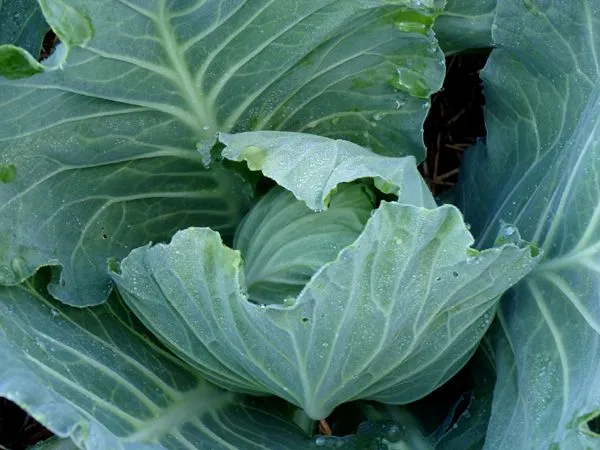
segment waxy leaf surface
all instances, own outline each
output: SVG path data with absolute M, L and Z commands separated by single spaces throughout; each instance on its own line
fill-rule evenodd
M 131 252 L 113 276 L 127 304 L 161 341 L 208 379 L 228 389 L 255 394 L 273 393 L 299 406 L 313 419 L 324 419 L 338 404 L 357 399 L 372 399 L 388 403 L 407 403 L 422 397 L 451 377 L 468 360 L 491 321 L 498 297 L 536 265 L 535 249 L 511 243 L 480 252 L 468 249 L 473 240 L 456 208 L 450 205 L 431 209 L 409 203 L 381 202 L 356 241 L 341 250 L 336 259 L 320 267 L 297 296 L 269 306 L 248 301 L 242 254 L 223 245 L 219 234 L 207 228 L 191 228 L 177 233 L 169 244 L 142 247 Z M 292 158 L 286 171 L 278 158 L 287 151 L 274 145 L 273 136 L 280 140 L 282 135 L 265 132 L 252 135 L 258 141 L 262 133 L 267 150 L 251 144 L 252 166 L 258 153 L 261 167 L 281 185 L 289 184 L 299 200 L 323 206 L 339 182 L 372 176 L 387 182 L 380 184 L 404 195 L 402 180 L 412 181 L 411 172 L 417 173 L 413 157 L 395 161 L 398 167 L 390 168 L 390 159 L 368 153 L 363 161 L 355 156 L 350 166 L 341 154 L 347 143 L 329 140 L 329 153 L 311 144 L 301 147 L 309 161 L 311 153 L 331 155 L 323 173 L 317 172 L 312 184 L 305 181 L 309 173 Z M 515 229 L 507 226 L 504 237 L 512 238 L 518 235 Z M 414 198 L 419 204 L 424 199 L 417 188 Z
M 544 250 L 544 260 L 529 276 L 503 298 L 497 327 L 493 329 L 498 374 L 485 449 L 544 448 L 598 448 L 600 441 L 588 428 L 587 421 L 600 412 L 600 309 L 598 300 L 600 281 L 600 107 L 600 0 L 585 0 L 548 2 L 536 0 L 506 0 L 498 2 L 494 24 L 493 38 L 497 47 L 482 74 L 486 95 L 487 148 L 482 146 L 468 154 L 462 172 L 462 207 L 480 246 L 488 246 L 493 238 L 496 221 L 503 219 L 517 225 L 523 237 Z
M 82 309 L 65 306 L 41 294 L 37 285 L 27 282 L 19 287 L 0 287 L 0 395 L 13 400 L 58 436 L 70 439 L 80 447 L 91 450 L 120 449 L 251 449 L 271 448 L 304 449 L 310 446 L 311 440 L 286 417 L 285 408 L 272 404 L 268 410 L 258 401 L 224 391 L 198 377 L 192 369 L 170 354 L 154 341 L 114 294 L 105 305 Z
M 12 44 L 20 47 L 27 51 L 35 58 L 39 56 L 43 38 L 49 27 L 45 21 L 38 4 L 37 0 L 0 0 L 0 45 L 5 44 Z
M 15 167 L 15 181 L 0 186 L 0 284 L 16 285 L 45 265 L 57 266 L 49 292 L 65 303 L 82 306 L 103 303 L 112 287 L 105 267 L 109 258 L 123 258 L 133 247 L 167 239 L 178 229 L 193 225 L 208 226 L 230 236 L 248 207 L 250 192 L 244 181 L 213 163 L 209 171 L 202 166 L 217 131 L 276 129 L 312 132 L 354 139 L 378 151 L 396 155 L 413 154 L 423 158 L 422 127 L 430 93 L 439 89 L 443 75 L 443 57 L 430 28 L 439 7 L 430 1 L 412 9 L 409 2 L 389 6 L 385 0 L 264 0 L 150 1 L 42 0 L 42 10 L 63 42 L 45 63 L 45 72 L 23 80 L 0 80 L 0 166 Z M 403 31 L 394 25 L 399 21 L 420 25 Z

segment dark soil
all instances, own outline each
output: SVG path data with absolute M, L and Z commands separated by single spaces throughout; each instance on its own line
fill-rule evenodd
M 424 127 L 424 138 L 428 151 L 427 159 L 420 167 L 421 172 L 434 194 L 439 195 L 454 186 L 458 179 L 460 162 L 463 152 L 480 138 L 486 136 L 482 109 L 484 102 L 479 72 L 484 65 L 489 52 L 482 53 L 454 56 L 447 59 L 447 74 L 443 89 L 432 97 L 430 111 Z M 26 448 L 42 440 L 49 438 L 52 434 L 10 401 L 0 398 L 0 449 L 20 450 Z M 56 36 L 49 32 L 44 41 L 41 58 L 47 57 L 56 43 Z
M 0 397 L 0 449 L 21 450 L 33 445 L 52 436 L 52 434 L 13 403 Z
M 427 158 L 419 168 L 434 195 L 438 195 L 446 191 L 457 183 L 460 163 L 464 151 L 475 143 L 477 139 L 486 136 L 483 114 L 484 97 L 479 72 L 486 63 L 490 51 L 481 52 L 449 57 L 446 61 L 446 76 L 442 90 L 432 96 L 431 107 L 424 126 L 424 139 L 427 150 Z

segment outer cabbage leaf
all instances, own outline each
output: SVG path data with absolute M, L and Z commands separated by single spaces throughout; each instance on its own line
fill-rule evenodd
M 492 27 L 497 0 L 447 0 L 445 9 L 435 22 L 434 31 L 442 49 L 446 56 L 467 50 L 493 47 L 492 32 Z
M 76 450 L 80 448 L 70 439 L 65 439 L 57 437 L 53 437 L 41 442 L 30 448 L 32 450 Z
M 486 91 L 487 148 L 482 147 L 468 154 L 463 167 L 461 187 L 463 210 L 481 247 L 493 240 L 494 224 L 500 219 L 515 222 L 525 238 L 545 250 L 544 261 L 521 283 L 502 300 L 498 325 L 493 333 L 497 358 L 498 378 L 486 444 L 487 449 L 532 448 L 598 448 L 600 441 L 589 432 L 586 421 L 600 412 L 600 311 L 598 302 L 600 241 L 600 71 L 600 0 L 556 2 L 505 0 L 498 4 L 493 35 L 498 48 L 494 51 L 482 75 Z
M 342 249 L 355 241 L 364 227 L 374 207 L 375 195 L 369 187 L 362 184 L 353 184 L 341 187 L 332 197 L 329 209 L 320 213 L 314 212 L 283 188 L 272 189 L 251 211 L 240 225 L 236 233 L 233 247 L 244 255 L 245 267 L 245 276 L 249 298 L 254 302 L 263 304 L 280 303 L 285 299 L 295 297 L 309 280 L 314 272 L 326 263 L 332 261 Z
M 340 252 L 336 260 L 320 268 L 294 301 L 271 305 L 258 305 L 247 301 L 241 254 L 224 246 L 218 234 L 206 228 L 191 228 L 177 233 L 169 245 L 161 244 L 134 250 L 121 264 L 121 275 L 113 275 L 125 301 L 162 342 L 213 382 L 231 390 L 259 394 L 275 394 L 301 407 L 314 419 L 325 418 L 339 403 L 362 398 L 391 403 L 407 403 L 424 396 L 451 377 L 468 360 L 488 326 L 495 311 L 498 296 L 532 268 L 534 261 L 529 247 L 520 248 L 512 244 L 468 256 L 468 246 L 473 241 L 455 207 L 446 206 L 433 210 L 394 203 L 383 203 L 375 212 L 357 241 Z
M 439 427 L 436 433 L 435 450 L 480 450 L 484 446 L 490 417 L 494 387 L 496 377 L 495 356 L 487 335 L 486 334 L 474 356 L 469 362 L 465 369 L 469 374 L 471 390 L 466 393 L 467 404 L 466 408 L 457 419 L 455 416 L 457 404 L 445 421 L 446 426 Z M 491 327 L 495 327 L 495 321 Z M 433 408 L 439 406 L 434 404 Z
M 36 0 L 0 0 L 0 44 L 13 44 L 22 48 L 35 57 L 39 56 L 43 38 L 49 27 L 46 23 Z
M 272 402 L 268 410 L 258 402 L 220 389 L 199 378 L 189 367 L 157 345 L 115 295 L 104 305 L 94 308 L 78 309 L 65 306 L 40 294 L 34 286 L 26 284 L 15 287 L 0 287 L 0 394 L 14 401 L 60 437 L 70 438 L 81 448 L 102 450 L 109 449 L 219 449 L 260 448 L 303 449 L 309 447 L 310 439 L 286 417 L 286 411 Z
M 383 192 L 395 194 L 400 202 L 433 209 L 437 204 L 415 167 L 415 161 L 413 157 L 400 158 L 384 157 L 374 154 L 366 149 L 350 142 L 297 133 L 260 131 L 235 134 L 220 134 L 219 139 L 226 147 L 222 152 L 223 157 L 235 161 L 246 161 L 250 170 L 261 170 L 264 175 L 271 178 L 291 192 L 311 209 L 319 211 L 327 208 L 331 194 L 340 183 L 350 182 L 360 178 L 374 178 L 376 186 Z
M 42 265 L 61 265 L 50 293 L 72 305 L 103 303 L 111 286 L 105 269 L 107 257 L 122 257 L 133 247 L 162 239 L 175 229 L 193 225 L 211 226 L 228 235 L 246 209 L 245 193 L 236 178 L 217 169 L 205 173 L 195 149 L 205 152 L 213 145 L 216 131 L 263 129 L 311 130 L 325 135 L 344 136 L 396 155 L 410 153 L 423 156 L 421 126 L 427 110 L 427 96 L 440 87 L 443 74 L 443 56 L 429 27 L 438 8 L 429 1 L 417 10 L 408 9 L 411 2 L 385 7 L 386 0 L 288 0 L 180 1 L 154 0 L 150 2 L 75 0 L 43 0 L 42 5 L 47 18 L 63 42 L 47 62 L 53 69 L 24 80 L 0 80 L 0 167 L 15 168 L 15 182 L 0 185 L 0 284 L 18 284 Z M 393 25 L 399 21 L 420 25 L 406 32 Z
M 39 56 L 44 35 L 49 28 L 44 19 L 36 0 L 12 0 L 8 1 L 0 0 L 0 77 L 6 77 L 11 79 L 27 77 L 43 71 L 44 67 L 37 61 Z

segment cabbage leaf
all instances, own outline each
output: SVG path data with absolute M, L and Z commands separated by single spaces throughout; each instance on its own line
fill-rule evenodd
M 0 394 L 18 404 L 57 435 L 72 440 L 78 447 L 91 450 L 203 448 L 236 449 L 242 448 L 255 449 L 265 448 L 304 449 L 311 443 L 309 437 L 291 421 L 290 414 L 272 402 L 267 409 L 258 401 L 222 390 L 200 378 L 195 372 L 156 343 L 117 296 L 113 294 L 107 303 L 99 307 L 80 309 L 66 306 L 43 294 L 43 287 L 47 281 L 38 275 L 19 287 L 0 287 Z
M 131 252 L 113 276 L 126 303 L 162 342 L 209 380 L 230 390 L 255 394 L 275 394 L 300 407 L 313 419 L 323 419 L 339 404 L 356 399 L 371 399 L 389 403 L 408 403 L 426 395 L 457 372 L 471 356 L 494 315 L 499 295 L 530 271 L 537 261 L 536 250 L 519 240 L 515 229 L 507 226 L 501 238 L 515 241 L 479 252 L 468 248 L 474 242 L 457 208 L 450 206 L 428 209 L 421 205 L 383 201 L 372 215 L 357 240 L 340 251 L 335 260 L 320 266 L 297 296 L 267 305 L 248 301 L 243 255 L 225 246 L 218 233 L 207 228 L 191 228 L 178 232 L 169 244 L 142 247 Z M 265 134 L 260 162 L 281 186 L 291 185 L 296 196 L 308 203 L 329 198 L 340 173 L 350 182 L 353 174 L 343 170 L 347 161 L 339 157 L 347 143 L 329 140 L 329 153 L 316 146 L 302 146 L 309 161 L 311 154 L 330 155 L 325 171 L 315 171 L 306 191 L 302 189 L 310 170 L 296 167 L 293 158 L 287 171 L 279 163 L 290 147 L 277 148 L 272 139 L 281 141 L 282 133 L 256 132 L 253 139 Z M 411 185 L 399 183 L 405 179 L 420 183 L 413 158 L 407 158 L 391 170 L 388 158 L 369 155 L 362 165 L 358 157 L 352 161 L 355 179 L 374 174 L 372 167 L 386 167 L 396 178 L 378 174 L 395 193 Z
M 502 299 L 497 325 L 493 330 L 498 374 L 485 449 L 534 448 L 597 448 L 600 442 L 587 426 L 587 421 L 600 413 L 600 311 L 598 302 L 600 239 L 600 164 L 600 3 L 596 0 L 579 0 L 568 2 L 505 0 L 497 4 L 493 35 L 497 47 L 482 74 L 486 93 L 487 144 L 469 152 L 462 170 L 462 208 L 481 247 L 493 241 L 495 223 L 500 219 L 515 223 L 525 238 L 544 250 L 543 261 L 529 276 Z
M 49 291 L 64 303 L 81 306 L 101 304 L 112 288 L 106 268 L 108 258 L 123 258 L 131 249 L 148 242 L 165 240 L 177 230 L 193 225 L 208 226 L 230 237 L 249 206 L 250 190 L 243 179 L 214 165 L 210 171 L 203 167 L 216 132 L 258 129 L 280 129 L 311 132 L 356 140 L 378 151 L 395 155 L 410 154 L 423 158 L 422 125 L 428 106 L 428 96 L 441 86 L 445 61 L 430 27 L 440 8 L 434 1 L 391 5 L 385 0 L 263 0 L 151 1 L 42 0 L 39 5 L 62 42 L 44 63 L 44 72 L 26 79 L 0 81 L 0 169 L 9 168 L 15 176 L 0 186 L 0 284 L 17 285 L 45 264 L 57 267 Z M 25 58 L 24 50 L 12 48 L 11 58 Z

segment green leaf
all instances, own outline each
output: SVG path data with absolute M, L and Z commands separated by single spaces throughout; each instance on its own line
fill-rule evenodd
M 136 105 L 142 103 L 189 124 L 203 145 L 218 131 L 247 131 L 253 129 L 277 129 L 309 132 L 351 140 L 391 155 L 415 154 L 420 160 L 424 157 L 421 128 L 427 111 L 429 95 L 440 88 L 444 73 L 443 55 L 430 28 L 439 9 L 436 1 L 412 5 L 388 6 L 388 0 L 249 1 L 237 0 L 223 4 L 221 0 L 192 1 L 176 6 L 160 0 L 146 7 L 116 0 L 100 3 L 90 0 L 69 1 L 69 8 L 77 12 L 77 23 L 90 21 L 96 33 L 85 49 L 73 49 L 64 71 L 46 80 L 69 90 Z M 420 32 L 400 30 L 397 23 L 418 24 Z M 63 0 L 45 0 L 62 6 Z
M 37 444 L 29 448 L 32 450 L 77 450 L 80 448 L 70 439 L 65 439 L 57 437 L 53 437 Z
M 370 188 L 361 184 L 354 184 L 340 187 L 331 200 L 329 209 L 319 214 L 311 210 L 302 202 L 296 199 L 290 192 L 280 188 L 273 189 L 255 206 L 240 225 L 236 233 L 233 247 L 244 255 L 246 281 L 249 298 L 256 303 L 281 303 L 286 299 L 293 299 L 310 279 L 313 273 L 327 262 L 333 261 L 341 250 L 355 241 L 361 232 L 374 207 L 374 194 Z
M 35 57 L 39 56 L 44 35 L 48 31 L 49 27 L 46 23 L 36 0 L 0 0 L 0 44 L 13 44 L 22 48 Z
M 600 165 L 600 26 L 598 19 L 600 0 L 553 2 L 506 0 L 498 4 L 493 35 L 497 47 L 482 74 L 486 93 L 487 147 L 480 147 L 468 154 L 463 167 L 461 189 L 463 210 L 481 247 L 492 241 L 496 222 L 501 219 L 517 224 L 523 236 L 544 250 L 544 260 L 531 274 L 502 300 L 498 325 L 493 334 L 497 358 L 498 378 L 486 445 L 487 449 L 540 448 L 597 448 L 600 441 L 591 435 L 585 424 L 592 414 L 600 412 L 600 311 L 598 307 L 600 228 L 600 187 L 597 181 Z
M 497 0 L 448 0 L 445 9 L 435 22 L 434 31 L 442 49 L 447 56 L 467 50 L 493 47 L 492 32 L 492 27 Z
M 40 6 L 46 20 L 62 43 L 68 46 L 75 46 L 84 47 L 90 42 L 94 35 L 94 30 L 92 26 L 90 18 L 86 16 L 86 14 L 79 11 L 62 0 L 38 0 Z
M 126 302 L 161 341 L 212 381 L 228 389 L 242 392 L 275 394 L 303 408 L 310 418 L 323 419 L 339 404 L 356 399 L 370 399 L 390 403 L 407 403 L 426 395 L 453 375 L 467 361 L 491 321 L 499 295 L 528 272 L 535 263 L 530 247 L 520 248 L 512 244 L 480 252 L 475 256 L 467 250 L 472 240 L 456 207 L 446 206 L 432 210 L 414 206 L 383 202 L 370 219 L 357 241 L 342 250 L 334 261 L 321 267 L 293 302 L 271 305 L 258 305 L 248 301 L 241 254 L 223 245 L 217 232 L 204 228 L 191 228 L 177 233 L 169 245 L 160 244 L 135 250 L 121 263 L 121 273 L 113 276 Z
M 16 161 L 17 179 L 1 188 L 0 194 L 5 200 L 2 209 L 0 249 L 5 256 L 0 263 L 0 271 L 6 283 L 17 284 L 40 267 L 49 263 L 58 265 L 50 290 L 53 295 L 66 303 L 79 306 L 99 303 L 105 300 L 112 286 L 106 270 L 109 257 L 123 258 L 133 248 L 151 241 L 166 240 L 179 229 L 195 224 L 204 224 L 220 230 L 230 238 L 249 205 L 250 189 L 242 178 L 216 165 L 209 171 L 205 169 L 199 154 L 185 149 L 185 140 L 169 144 L 161 140 L 161 133 L 176 133 L 181 127 L 163 124 L 161 118 L 150 112 L 133 112 L 134 118 L 118 120 L 123 107 L 114 106 L 110 114 L 114 121 L 88 119 L 88 124 L 80 126 L 76 117 L 70 125 L 63 125 L 56 138 L 46 133 L 46 146 L 32 147 L 32 140 L 25 137 L 0 154 L 0 162 Z M 66 114 L 77 115 L 76 109 Z M 68 106 L 77 107 L 65 99 Z M 103 151 L 109 145 L 111 152 Z
M 72 439 L 80 448 L 103 450 L 143 448 L 154 449 L 210 448 L 215 449 L 263 448 L 302 449 L 309 447 L 310 439 L 296 427 L 278 404 L 270 403 L 269 409 L 260 402 L 224 391 L 199 378 L 190 368 L 155 343 L 115 295 L 103 306 L 81 309 L 65 306 L 44 296 L 30 282 L 18 287 L 0 287 L 0 395 L 13 400 L 60 437 Z M 45 281 L 37 279 L 35 283 L 42 286 Z
M 356 434 L 341 437 L 335 436 L 320 436 L 315 439 L 316 446 L 323 448 L 341 448 L 345 450 L 384 449 L 388 449 L 433 450 L 434 447 L 420 434 L 418 429 L 411 428 L 411 424 L 403 423 L 400 425 L 391 420 L 371 420 L 360 424 Z
M 468 404 L 466 408 L 453 424 L 455 413 L 454 409 L 446 422 L 450 426 L 440 428 L 436 434 L 441 434 L 436 441 L 435 450 L 479 450 L 484 446 L 491 410 L 493 393 L 496 376 L 496 370 L 494 362 L 494 355 L 486 335 L 474 356 L 466 367 L 470 377 L 473 390 L 467 393 L 468 399 Z M 439 405 L 433 405 L 434 409 Z M 494 321 L 492 328 L 496 325 Z
M 260 129 L 310 130 L 321 134 L 353 138 L 382 152 L 423 156 L 422 127 L 428 101 L 392 86 L 402 72 L 411 75 L 428 94 L 440 88 L 443 73 L 443 56 L 428 25 L 419 32 L 403 32 L 394 25 L 396 20 L 432 20 L 438 8 L 423 4 L 416 13 L 405 6 L 389 7 L 384 0 L 189 1 L 176 3 L 159 0 L 143 5 L 125 1 L 47 0 L 42 3 L 49 20 L 73 47 L 67 53 L 64 43 L 57 48 L 46 72 L 25 80 L 0 80 L 0 164 L 15 166 L 20 178 L 0 189 L 0 283 L 13 285 L 32 275 L 38 267 L 50 264 L 59 266 L 50 292 L 63 302 L 75 305 L 103 303 L 111 287 L 106 272 L 107 258 L 124 256 L 132 247 L 164 239 L 180 227 L 209 226 L 228 235 L 246 209 L 248 193 L 238 179 L 216 167 L 207 173 L 195 150 L 208 154 L 217 131 Z
M 16 79 L 29 77 L 36 74 L 44 71 L 44 67 L 38 62 L 26 51 L 21 48 L 11 45 L 0 45 L 0 76 L 10 79 Z
M 430 208 L 434 208 L 436 204 L 425 183 L 415 167 L 415 161 L 413 157 L 400 158 L 384 157 L 374 154 L 366 149 L 350 142 L 297 133 L 261 131 L 235 134 L 220 134 L 219 139 L 226 147 L 222 152 L 223 157 L 235 161 L 246 161 L 250 170 L 261 170 L 265 176 L 273 179 L 281 186 L 293 193 L 295 197 L 305 202 L 310 209 L 321 211 L 328 207 L 330 196 L 338 184 L 352 181 L 361 178 L 374 178 L 375 184 L 382 192 L 397 194 L 399 202 Z
M 0 182 L 3 183 L 8 183 L 13 182 L 16 178 L 16 167 L 13 165 L 0 165 Z

